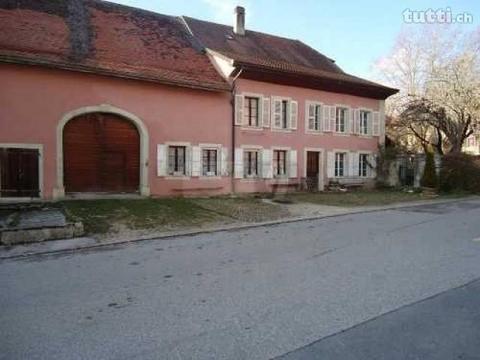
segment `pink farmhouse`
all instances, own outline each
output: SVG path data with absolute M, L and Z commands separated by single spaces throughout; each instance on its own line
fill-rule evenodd
M 302 188 L 321 190 L 330 182 L 371 185 L 375 177 L 375 162 L 378 146 L 384 141 L 385 99 L 396 90 L 347 74 L 330 59 L 301 42 L 245 29 L 245 10 L 239 6 L 235 10 L 235 21 L 232 27 L 185 17 L 172 17 L 98 0 L 49 1 L 45 0 L 0 1 L 0 199 L 58 199 L 85 194 L 128 193 L 157 196 L 209 195 L 233 193 L 281 191 Z

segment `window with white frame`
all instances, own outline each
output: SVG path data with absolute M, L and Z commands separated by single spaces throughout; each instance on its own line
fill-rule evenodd
M 359 113 L 359 133 L 362 135 L 367 135 L 369 132 L 368 125 L 371 114 L 369 111 L 361 110 Z
M 244 166 L 244 176 L 248 178 L 257 177 L 258 177 L 259 173 L 258 160 L 259 155 L 259 151 L 257 150 L 245 150 L 244 153 L 244 160 L 243 158 Z
M 244 99 L 244 110 L 245 122 L 244 122 L 247 126 L 254 127 L 259 127 L 260 125 L 259 119 L 260 117 L 260 109 L 259 104 L 260 100 L 258 97 L 254 97 L 246 96 Z
M 345 165 L 346 153 L 335 153 L 335 177 L 341 177 L 345 176 Z
M 218 175 L 218 168 L 217 170 L 218 165 L 217 158 L 218 154 L 218 150 L 216 149 L 202 149 L 202 175 L 205 176 L 214 176 Z
M 321 131 L 322 129 L 321 118 L 322 120 L 322 108 L 320 104 L 310 103 L 307 102 L 307 107 L 306 111 L 308 111 L 308 130 L 313 131 Z
M 346 132 L 346 127 L 348 110 L 345 108 L 341 107 L 337 107 L 336 110 L 335 132 L 343 133 Z
M 282 177 L 286 175 L 286 157 L 287 151 L 283 150 L 274 150 L 273 153 L 273 173 L 274 177 Z
M 288 122 L 288 100 L 282 100 L 281 105 L 281 127 L 282 129 L 286 129 L 289 127 Z
M 368 173 L 368 154 L 359 154 L 359 162 L 358 167 L 359 171 L 358 175 L 361 177 L 367 177 Z
M 169 175 L 181 176 L 186 174 L 186 146 L 168 146 L 168 171 Z

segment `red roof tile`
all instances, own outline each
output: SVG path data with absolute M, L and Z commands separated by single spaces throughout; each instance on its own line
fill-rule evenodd
M 229 86 L 216 71 L 209 61 L 203 50 L 186 30 L 179 18 L 168 16 L 97 0 L 1 0 L 0 5 L 0 61 L 19 62 L 31 64 L 38 64 L 69 69 L 159 82 L 176 85 L 213 90 L 229 90 Z

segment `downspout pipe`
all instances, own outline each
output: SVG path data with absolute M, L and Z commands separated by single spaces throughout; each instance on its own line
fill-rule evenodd
M 233 77 L 232 82 L 231 98 L 232 110 L 232 125 L 231 130 L 232 128 L 231 136 L 232 152 L 231 156 L 232 160 L 231 183 L 231 188 L 232 194 L 236 194 L 235 181 L 235 160 L 236 139 L 235 116 L 235 105 L 236 85 L 236 81 L 241 74 L 244 69 L 240 68 L 239 72 Z

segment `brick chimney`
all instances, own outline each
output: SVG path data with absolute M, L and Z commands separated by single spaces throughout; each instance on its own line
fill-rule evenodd
M 234 25 L 233 30 L 235 34 L 243 36 L 245 35 L 245 8 L 240 6 L 236 6 L 234 12 L 235 17 L 234 20 Z

